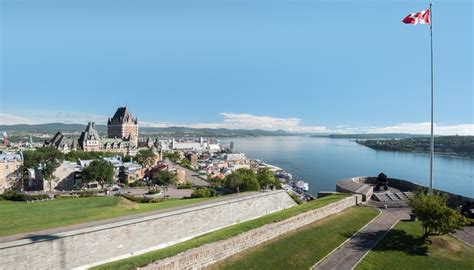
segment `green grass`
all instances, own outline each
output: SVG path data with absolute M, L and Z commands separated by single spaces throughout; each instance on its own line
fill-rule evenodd
M 453 237 L 448 235 L 440 236 L 431 236 L 427 238 L 422 238 L 422 225 L 418 222 L 400 221 L 378 244 L 362 261 L 355 269 L 401 269 L 405 270 L 412 269 L 474 269 L 474 248 L 470 247 Z
M 305 204 L 300 205 L 274 213 L 252 220 L 233 225 L 223 229 L 203 235 L 181 243 L 162 249 L 146 253 L 141 255 L 118 261 L 98 266 L 92 269 L 131 269 L 147 265 L 155 261 L 169 257 L 193 248 L 201 246 L 205 244 L 221 240 L 227 239 L 231 237 L 272 222 L 277 222 L 310 210 L 318 208 L 347 197 L 347 195 L 333 195 L 315 200 Z
M 123 203 L 124 198 L 118 197 L 88 197 L 90 198 L 57 199 L 52 201 L 33 203 L 6 201 L 0 201 L 0 236 L 4 236 L 52 228 L 93 221 L 125 215 L 134 214 L 161 209 L 185 205 L 205 201 L 205 198 L 180 200 L 176 199 L 171 199 L 160 203 L 138 204 Z
M 333 250 L 380 213 L 376 209 L 367 207 L 355 207 L 346 210 L 337 215 L 331 216 L 321 221 L 309 225 L 271 241 L 234 256 L 216 265 L 211 266 L 210 269 L 221 269 L 225 270 L 242 269 L 274 270 L 303 269 L 309 269 L 316 263 Z

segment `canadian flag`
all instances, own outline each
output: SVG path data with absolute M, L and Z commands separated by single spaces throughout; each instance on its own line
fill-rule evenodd
M 416 13 L 412 13 L 405 17 L 402 21 L 403 23 L 408 24 L 415 24 L 413 25 L 420 24 L 430 24 L 430 9 L 429 9 Z

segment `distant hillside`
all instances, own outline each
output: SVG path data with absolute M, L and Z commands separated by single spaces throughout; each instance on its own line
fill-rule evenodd
M 141 136 L 153 137 L 154 136 L 202 136 L 223 137 L 234 136 L 282 136 L 295 135 L 293 134 L 282 130 L 270 131 L 256 129 L 252 130 L 238 129 L 224 129 L 222 128 L 218 129 L 204 128 L 200 129 L 183 127 L 166 127 L 162 128 L 150 127 L 140 127 Z M 53 134 L 59 131 L 67 133 L 81 132 L 85 130 L 86 125 L 78 124 L 48 123 L 48 124 L 26 125 L 28 124 L 8 125 L 0 125 L 0 131 L 5 131 L 8 133 L 34 133 Z M 106 125 L 96 125 L 96 127 L 101 134 L 105 134 L 107 130 Z
M 336 134 L 316 135 L 312 135 L 312 137 L 324 137 L 335 138 L 356 139 L 401 139 L 406 138 L 425 137 L 429 137 L 429 135 L 418 134 L 396 133 L 385 133 L 383 134 Z
M 430 137 L 419 137 L 417 138 L 393 139 L 385 139 L 379 140 L 375 139 L 363 140 L 357 140 L 357 143 L 378 150 L 394 151 L 413 152 L 423 152 L 428 153 L 430 150 Z M 474 136 L 437 136 L 434 141 L 434 149 L 436 153 L 454 155 L 474 157 Z
M 0 131 L 13 132 L 37 133 L 54 133 L 58 131 L 66 132 L 70 133 L 75 132 L 80 132 L 85 131 L 86 125 L 76 124 L 52 123 L 46 123 L 48 124 L 27 125 L 29 124 L 6 125 L 0 125 Z M 101 131 L 106 131 L 106 125 L 97 125 L 96 127 Z

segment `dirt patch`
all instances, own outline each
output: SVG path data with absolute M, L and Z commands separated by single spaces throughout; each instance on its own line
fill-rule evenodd
M 132 209 L 134 210 L 139 209 L 139 204 L 135 202 L 134 202 L 122 197 L 121 196 L 117 205 L 118 208 L 127 209 Z

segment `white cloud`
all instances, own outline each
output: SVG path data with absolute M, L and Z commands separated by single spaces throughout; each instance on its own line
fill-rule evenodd
M 30 119 L 25 117 L 13 115 L 10 114 L 0 113 L 0 124 L 4 125 L 23 124 L 30 124 L 32 123 Z
M 55 123 L 68 123 L 85 124 L 88 122 L 95 122 L 99 124 L 105 124 L 107 120 L 107 116 L 84 113 L 72 112 L 41 111 L 41 112 L 30 113 L 23 115 L 14 115 L 10 114 L 0 113 L 0 124 L 4 125 L 21 124 L 32 124 Z
M 314 126 L 301 126 L 302 121 L 298 118 L 279 118 L 268 116 L 260 116 L 249 114 L 227 113 L 221 113 L 219 114 L 224 117 L 222 122 L 212 123 L 168 123 L 164 122 L 158 123 L 149 122 L 141 123 L 143 126 L 152 127 L 167 127 L 174 126 L 196 128 L 216 128 L 239 129 L 251 129 L 274 130 L 282 130 L 294 132 L 325 132 L 327 131 L 326 127 Z
M 227 112 L 219 114 L 224 118 L 220 122 L 208 123 L 180 123 L 140 121 L 141 127 L 169 127 L 174 126 L 196 128 L 212 128 L 245 129 L 282 130 L 293 132 L 320 133 L 344 133 L 348 134 L 361 133 L 397 133 L 426 134 L 430 134 L 430 123 L 402 123 L 394 125 L 382 127 L 371 126 L 365 127 L 353 127 L 346 125 L 339 125 L 332 129 L 324 126 L 308 126 L 304 125 L 301 119 L 293 117 L 285 118 L 281 118 L 269 116 L 261 116 L 243 113 L 230 113 Z M 31 115 L 16 115 L 0 113 L 0 124 L 8 125 L 15 124 L 33 124 L 57 122 L 68 123 L 79 123 L 84 124 L 91 121 L 101 124 L 105 124 L 108 116 L 71 112 L 67 113 L 61 112 L 41 112 Z M 435 135 L 474 135 L 474 124 L 459 124 L 455 125 L 435 124 L 434 129 Z

